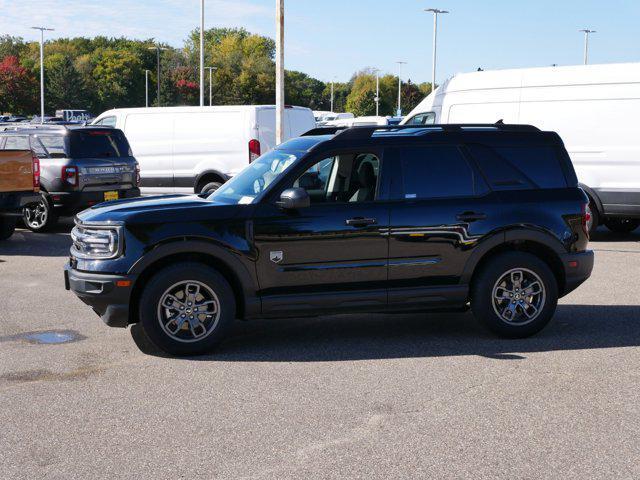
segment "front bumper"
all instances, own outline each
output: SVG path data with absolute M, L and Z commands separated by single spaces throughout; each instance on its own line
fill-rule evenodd
M 121 189 L 115 188 L 113 190 L 97 191 L 58 192 L 54 192 L 49 194 L 55 208 L 66 213 L 75 213 L 95 205 L 105 202 L 104 195 L 106 191 L 118 191 L 118 199 L 132 198 L 140 196 L 140 188 Z
M 590 250 L 577 253 L 573 253 L 561 255 L 561 260 L 563 265 L 565 276 L 565 285 L 562 293 L 562 297 L 575 289 L 590 277 L 594 263 L 594 252 Z
M 126 276 L 83 272 L 73 269 L 69 263 L 64 268 L 65 288 L 74 292 L 80 299 L 94 310 L 109 327 L 127 327 L 129 323 L 129 308 L 132 290 L 135 279 L 131 276 Z

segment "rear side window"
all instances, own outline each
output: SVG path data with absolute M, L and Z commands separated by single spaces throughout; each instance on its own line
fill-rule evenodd
M 469 145 L 469 149 L 487 178 L 492 188 L 496 190 L 508 190 L 542 188 L 563 188 L 567 186 L 566 180 L 558 156 L 554 147 L 550 146 L 491 147 L 483 145 Z
M 426 113 L 421 113 L 416 115 L 406 122 L 406 125 L 430 125 L 435 123 L 435 112 L 428 112 Z
M 6 142 L 3 149 L 8 150 L 31 150 L 29 142 L 29 136 L 6 136 Z
M 75 158 L 114 158 L 131 156 L 129 145 L 123 133 L 118 130 L 89 130 L 87 131 L 77 131 L 72 133 L 69 139 L 70 157 Z
M 94 125 L 99 125 L 111 127 L 115 127 L 116 125 L 116 117 L 114 116 L 109 116 L 101 119 L 95 122 L 94 121 Z
M 403 191 L 403 199 L 421 199 L 468 196 L 475 196 L 479 190 L 475 173 L 457 146 L 449 145 L 434 145 L 430 146 L 411 147 L 396 149 L 395 155 L 399 155 L 402 163 Z
M 62 136 L 38 135 L 38 138 L 47 151 L 50 157 L 55 158 L 64 158 L 67 156 L 65 146 L 64 137 Z

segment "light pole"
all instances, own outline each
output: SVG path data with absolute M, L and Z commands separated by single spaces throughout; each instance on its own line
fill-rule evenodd
M 212 106 L 212 72 L 218 68 L 215 67 L 205 67 L 209 72 L 209 106 Z
M 199 71 L 200 77 L 200 91 L 199 98 L 201 107 L 204 106 L 204 6 L 205 0 L 201 0 L 200 5 L 200 36 L 199 57 L 200 67 Z
M 331 82 L 331 86 L 330 107 L 330 111 L 333 112 L 334 110 L 334 81 L 332 78 Z
M 397 112 L 397 116 L 401 116 L 402 115 L 401 102 L 401 72 L 402 66 L 403 64 L 407 64 L 407 62 L 403 61 L 397 61 L 398 67 L 398 101 Z
M 380 99 L 379 94 L 379 74 L 380 70 L 376 68 L 377 69 L 374 69 L 376 77 L 376 95 L 374 99 L 376 106 L 376 116 L 379 116 L 379 103 Z
M 30 27 L 33 29 L 40 30 L 41 34 L 40 45 L 40 96 L 41 110 L 40 123 L 43 124 L 44 122 L 45 107 L 44 106 L 44 67 L 43 63 L 44 53 L 44 31 L 55 31 L 51 28 L 41 27 Z
M 145 107 L 149 108 L 149 101 L 148 82 L 148 78 L 149 70 L 147 69 L 145 69 Z
M 433 8 L 431 8 L 424 11 L 433 13 L 433 42 L 432 65 L 432 93 L 436 87 L 436 69 L 437 47 L 437 24 L 438 14 L 445 14 L 450 13 L 445 10 L 441 10 Z
M 285 93 L 284 82 L 285 78 L 284 63 L 284 0 L 276 0 L 276 57 L 275 61 L 276 65 L 276 144 L 282 143 L 284 139 L 284 105 Z
M 157 106 L 160 107 L 160 51 L 163 50 L 168 50 L 168 48 L 162 47 L 158 46 L 160 45 L 156 45 L 152 47 L 148 47 L 149 50 L 156 50 L 157 56 Z
M 584 65 L 588 65 L 588 55 L 589 39 L 589 35 L 592 33 L 598 33 L 594 30 L 592 30 L 585 28 L 578 31 L 585 33 L 584 34 Z

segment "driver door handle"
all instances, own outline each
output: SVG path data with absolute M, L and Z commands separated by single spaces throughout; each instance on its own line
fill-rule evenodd
M 352 226 L 356 227 L 360 227 L 377 224 L 377 220 L 374 218 L 354 217 L 356 218 L 348 219 L 346 220 L 346 224 Z

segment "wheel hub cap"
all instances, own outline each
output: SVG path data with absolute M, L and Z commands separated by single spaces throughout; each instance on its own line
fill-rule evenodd
M 504 273 L 494 285 L 492 293 L 492 304 L 495 312 L 501 320 L 510 325 L 524 325 L 532 322 L 539 316 L 545 304 L 546 294 L 544 285 L 540 277 L 533 271 L 522 268 L 515 268 Z

